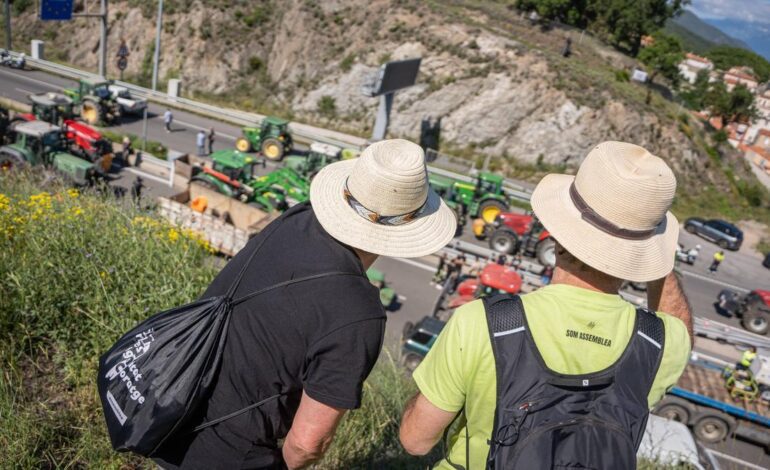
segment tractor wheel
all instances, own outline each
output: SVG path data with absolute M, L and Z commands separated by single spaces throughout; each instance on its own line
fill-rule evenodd
M 91 100 L 85 100 L 81 107 L 81 118 L 87 123 L 91 125 L 96 125 L 102 121 L 102 110 L 98 103 Z
M 537 245 L 536 254 L 538 260 L 542 265 L 546 266 L 555 267 L 556 256 L 555 251 L 555 243 L 554 239 L 549 237 L 543 240 Z
M 249 140 L 243 137 L 241 137 L 236 140 L 235 145 L 236 149 L 239 151 L 244 153 L 249 152 L 253 149 Z
M 712 416 L 705 416 L 696 423 L 693 430 L 697 438 L 706 443 L 717 443 L 723 441 L 727 436 L 729 432 L 729 424 L 719 417 L 711 415 Z
M 490 248 L 495 251 L 506 254 L 513 254 L 516 250 L 519 240 L 515 233 L 509 230 L 502 229 L 504 230 L 496 230 L 490 238 L 489 243 Z
M 755 308 L 748 307 L 743 314 L 741 321 L 743 327 L 750 332 L 761 335 L 765 335 L 770 329 L 770 323 L 768 320 L 768 316 Z
M 0 172 L 3 172 L 15 170 L 22 168 L 26 166 L 26 162 L 15 155 L 11 154 L 4 153 L 0 153 Z
M 113 158 L 114 158 L 113 154 L 107 154 L 102 156 L 95 159 L 94 164 L 97 172 L 102 175 L 106 175 L 110 171 L 112 164 Z
M 279 161 L 283 158 L 285 151 L 284 144 L 280 140 L 272 138 L 264 139 L 261 146 L 261 151 L 263 155 L 268 159 L 274 161 Z
M 481 203 L 479 207 L 478 216 L 482 218 L 485 222 L 490 224 L 493 223 L 497 216 L 508 209 L 507 205 L 503 202 L 495 199 L 490 199 Z

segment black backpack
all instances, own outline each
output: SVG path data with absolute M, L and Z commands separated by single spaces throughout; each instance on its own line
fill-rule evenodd
M 585 375 L 563 375 L 548 369 L 532 338 L 520 298 L 516 296 L 500 295 L 483 299 L 496 366 L 497 384 L 497 405 L 487 464 L 490 469 L 534 468 L 541 469 L 636 469 L 636 453 L 644 432 L 649 412 L 647 398 L 663 355 L 664 324 L 653 312 L 637 308 L 634 333 L 620 359 L 605 370 Z M 590 329 L 584 332 L 564 332 L 588 341 L 602 342 L 607 340 L 590 334 Z
M 257 291 L 236 299 L 232 299 L 243 276 L 260 248 L 281 223 L 282 219 L 277 219 L 260 234 L 255 248 L 225 295 L 207 298 L 154 315 L 141 323 L 121 337 L 99 360 L 97 383 L 108 430 L 113 448 L 118 451 L 129 451 L 149 457 L 170 437 L 181 432 L 195 432 L 234 417 L 279 397 L 275 395 L 224 416 L 191 428 L 190 420 L 212 390 L 222 358 L 230 318 L 234 306 L 251 298 L 280 287 L 329 276 L 361 274 L 342 272 L 327 272 L 285 281 Z

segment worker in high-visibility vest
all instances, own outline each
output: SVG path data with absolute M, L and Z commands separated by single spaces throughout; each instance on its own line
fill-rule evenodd
M 751 346 L 750 348 L 743 353 L 742 357 L 740 362 L 736 364 L 736 370 L 748 370 L 757 355 L 757 350 L 755 346 Z

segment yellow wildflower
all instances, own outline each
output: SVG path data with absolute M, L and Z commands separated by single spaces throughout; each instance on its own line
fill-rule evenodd
M 168 237 L 170 241 L 175 242 L 179 239 L 179 233 L 176 229 L 172 228 L 171 227 L 168 231 Z
M 68 189 L 67 192 L 68 196 L 72 198 L 76 198 L 79 196 L 79 192 L 77 189 L 71 188 L 72 189 Z

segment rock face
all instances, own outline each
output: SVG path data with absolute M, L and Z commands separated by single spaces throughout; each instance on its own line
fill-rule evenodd
M 624 66 L 628 59 L 593 43 L 575 41 L 573 58 L 565 61 L 557 54 L 566 32 L 540 32 L 501 6 L 498 15 L 509 15 L 501 25 L 496 10 L 460 10 L 392 0 L 361 0 L 312 2 L 300 0 L 219 2 L 212 0 L 168 0 L 163 28 L 160 79 L 181 78 L 185 92 L 226 93 L 236 101 L 293 110 L 295 119 L 318 119 L 319 101 L 324 97 L 333 97 L 334 109 L 325 114 L 333 123 L 365 133 L 370 131 L 379 101 L 361 94 L 361 87 L 375 75 L 381 62 L 421 56 L 423 60 L 417 86 L 397 93 L 389 134 L 417 140 L 421 118 L 442 118 L 442 141 L 456 148 L 471 147 L 477 154 L 492 154 L 512 161 L 578 164 L 594 144 L 604 140 L 627 140 L 645 146 L 682 171 L 684 162 L 693 156 L 692 144 L 671 120 L 620 95 L 617 91 L 598 82 L 575 85 L 577 78 Z M 126 77 L 149 76 L 155 27 L 154 7 L 138 6 L 136 1 L 112 1 L 110 7 L 109 57 L 114 57 L 122 37 L 131 51 Z M 72 63 L 92 69 L 96 67 L 97 24 L 79 20 L 56 26 L 47 46 Z M 29 16 L 19 22 L 27 37 L 40 36 L 40 24 Z M 633 94 L 636 85 L 624 84 Z

